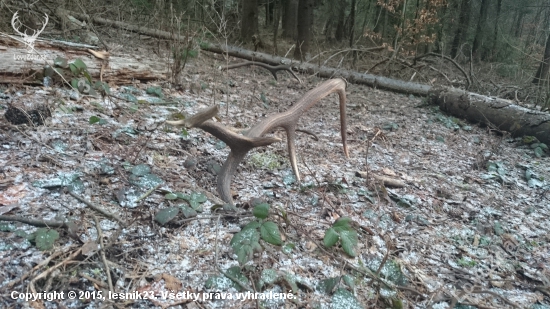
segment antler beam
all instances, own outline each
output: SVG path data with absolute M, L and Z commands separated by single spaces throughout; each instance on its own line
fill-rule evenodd
M 341 132 L 344 154 L 349 157 L 346 135 L 346 112 L 345 108 L 346 96 L 345 92 L 346 82 L 342 79 L 333 79 L 325 82 L 308 92 L 287 111 L 269 116 L 258 123 L 243 135 L 239 135 L 222 125 L 209 119 L 217 114 L 218 110 L 217 106 L 200 112 L 186 120 L 174 121 L 167 121 L 167 123 L 175 126 L 196 127 L 208 132 L 223 141 L 230 147 L 231 151 L 223 165 L 217 180 L 217 190 L 223 200 L 228 203 L 233 203 L 230 187 L 232 177 L 241 161 L 252 148 L 268 145 L 281 140 L 276 137 L 261 137 L 280 126 L 287 132 L 287 143 L 291 165 L 298 182 L 300 178 L 296 160 L 295 141 L 295 135 L 297 123 L 301 115 L 323 98 L 332 93 L 336 92 L 339 96 Z

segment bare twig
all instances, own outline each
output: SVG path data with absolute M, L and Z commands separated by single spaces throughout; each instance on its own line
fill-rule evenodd
M 83 248 L 80 248 L 76 250 L 69 256 L 62 261 L 55 265 L 50 268 L 49 268 L 34 278 L 30 281 L 29 286 L 30 290 L 34 293 L 37 293 L 35 288 L 34 286 L 35 282 L 41 279 L 46 277 L 58 268 L 59 268 L 75 258 L 81 253 L 82 249 Z
M 95 205 L 76 194 L 70 190 L 68 190 L 68 193 L 75 198 L 89 207 L 98 212 L 109 218 L 113 219 L 117 221 L 121 224 L 125 226 L 127 226 L 126 224 L 121 218 L 114 214 L 112 214 L 105 210 Z
M 41 220 L 37 219 L 32 219 L 18 216 L 14 216 L 0 215 L 0 221 L 7 221 L 20 222 L 34 226 L 39 227 L 63 227 L 63 228 L 67 227 L 66 223 L 65 222 L 55 221 Z
M 303 83 L 302 82 L 299 78 L 292 70 L 290 65 L 283 65 L 283 64 L 276 66 L 272 66 L 268 64 L 260 62 L 247 61 L 245 62 L 231 65 L 227 65 L 227 66 L 222 68 L 222 70 L 227 70 L 241 67 L 246 66 L 258 66 L 266 69 L 270 71 L 276 80 L 278 80 L 276 73 L 278 71 L 283 70 L 288 71 L 299 83 Z
M 470 78 L 466 72 L 456 61 L 449 57 L 444 55 L 432 52 L 418 56 L 414 58 L 414 60 L 418 60 L 425 57 L 429 56 L 433 56 L 440 57 L 451 62 L 456 68 L 462 72 L 466 79 L 467 85 L 466 84 L 466 89 L 468 89 L 472 83 L 472 82 Z
M 105 283 L 94 278 L 82 272 L 78 274 L 85 279 L 99 286 L 99 287 L 106 288 L 106 287 Z
M 154 187 L 150 189 L 137 199 L 136 198 L 135 203 L 137 203 L 146 198 L 150 195 L 157 189 L 162 185 L 160 184 L 159 184 Z
M 113 293 L 114 291 L 110 271 L 110 269 L 108 265 L 108 262 L 105 255 L 105 248 L 103 238 L 103 234 L 102 230 L 100 226 L 100 222 L 96 216 L 93 216 L 93 217 L 98 235 L 98 242 L 100 245 L 100 256 L 104 265 L 107 278 L 107 280 L 110 292 Z
M 46 266 L 47 265 L 55 258 L 65 252 L 62 250 L 58 250 L 34 267 L 29 271 L 20 277 L 8 283 L 6 287 L 11 288 L 16 284 L 24 280 L 28 277 L 35 271 L 42 267 Z
M 380 264 L 376 272 L 376 276 L 379 276 L 381 271 L 387 260 L 389 255 L 390 249 L 387 245 L 387 242 L 386 245 L 386 252 L 383 259 Z

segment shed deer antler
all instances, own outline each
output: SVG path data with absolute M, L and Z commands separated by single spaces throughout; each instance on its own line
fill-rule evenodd
M 346 82 L 342 79 L 333 79 L 325 82 L 308 92 L 287 111 L 269 116 L 258 123 L 243 135 L 239 135 L 219 123 L 208 120 L 217 114 L 218 110 L 217 106 L 200 112 L 185 120 L 175 121 L 167 121 L 167 123 L 175 126 L 196 127 L 208 132 L 223 141 L 230 147 L 231 151 L 222 167 L 217 180 L 217 190 L 223 200 L 228 203 L 233 203 L 230 187 L 232 177 L 237 167 L 252 148 L 268 145 L 281 140 L 273 137 L 261 137 L 278 127 L 284 128 L 287 134 L 287 143 L 291 165 L 298 182 L 300 178 L 296 161 L 295 140 L 295 133 L 298 120 L 302 114 L 323 98 L 332 93 L 337 92 L 339 97 L 342 142 L 345 156 L 349 157 L 346 135 L 346 115 L 345 106 L 346 96 L 345 92 Z

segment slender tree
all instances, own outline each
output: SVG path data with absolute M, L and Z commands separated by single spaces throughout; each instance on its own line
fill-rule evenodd
M 242 3 L 241 29 L 241 40 L 244 42 L 250 42 L 254 34 L 258 33 L 258 0 L 243 0 Z
M 273 29 L 273 50 L 274 54 L 278 54 L 278 49 L 277 42 L 279 26 L 281 18 L 282 13 L 280 12 L 282 11 L 281 4 L 281 0 L 274 0 L 275 4 L 274 24 Z
M 487 13 L 490 2 L 489 0 L 482 0 L 480 8 L 480 14 L 477 25 L 476 32 L 476 33 L 472 47 L 472 52 L 475 59 L 478 52 L 478 50 L 482 43 L 485 34 L 484 30 L 487 17 Z
M 457 56 L 458 50 L 460 46 L 465 40 L 468 29 L 469 20 L 470 12 L 470 4 L 471 0 L 462 0 L 460 8 L 460 13 L 458 26 L 456 30 L 451 49 L 451 57 L 454 58 Z
M 313 36 L 313 25 L 315 0 L 299 0 L 298 7 L 298 17 L 299 15 L 297 26 L 297 42 L 294 57 L 298 59 L 304 60 L 306 55 L 309 51 L 309 46 Z
M 497 0 L 497 5 L 496 16 L 494 25 L 493 36 L 492 56 L 493 59 L 497 54 L 498 32 L 499 26 L 500 16 L 502 5 L 502 0 Z
M 544 54 L 541 62 L 533 80 L 533 83 L 541 85 L 540 84 L 543 82 L 548 78 L 548 74 L 550 69 L 550 33 L 547 38 L 546 43 Z
M 265 7 L 265 26 L 267 27 L 273 23 L 274 18 L 274 14 L 275 4 L 276 0 L 263 0 L 263 3 Z
M 523 3 L 516 3 L 518 6 L 515 12 L 515 17 L 514 21 L 511 25 L 512 29 L 511 30 L 515 37 L 520 37 L 522 33 L 522 30 L 523 20 L 527 12 L 524 7 L 523 9 L 520 5 Z
M 291 39 L 296 41 L 297 31 L 297 22 L 298 0 L 283 0 L 283 5 L 282 28 L 282 33 L 283 37 Z
M 345 28 L 344 23 L 345 25 L 345 12 L 347 4 L 347 0 L 339 0 L 337 3 L 337 21 L 335 33 L 335 37 L 336 41 L 341 42 L 344 38 Z
M 356 8 L 356 0 L 351 0 L 351 8 L 349 16 L 349 24 L 350 22 L 349 32 L 348 37 L 349 35 L 349 44 L 350 48 L 353 47 L 354 39 L 355 22 Z

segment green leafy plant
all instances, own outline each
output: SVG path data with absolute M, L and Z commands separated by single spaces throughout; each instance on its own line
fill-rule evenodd
M 93 124 L 98 123 L 99 125 L 103 125 L 107 123 L 106 120 L 96 116 L 91 116 L 89 119 L 89 124 Z
M 347 217 L 342 217 L 337 220 L 333 225 L 333 226 L 326 231 L 323 241 L 325 246 L 329 248 L 333 246 L 340 241 L 342 248 L 346 254 L 354 258 L 356 255 L 354 248 L 355 248 L 358 242 L 358 235 L 356 231 L 350 226 L 351 219 Z
M 261 239 L 273 245 L 282 245 L 282 239 L 277 224 L 271 221 L 267 221 L 266 219 L 269 213 L 269 205 L 265 202 L 254 207 L 253 214 L 257 219 L 247 224 L 241 231 L 234 235 L 230 243 L 238 259 L 239 264 L 242 265 L 251 260 L 254 252 L 261 252 L 262 248 L 259 242 Z
M 161 87 L 149 87 L 146 89 L 146 93 L 152 95 L 154 95 L 160 98 L 163 98 L 164 96 L 163 92 Z
M 331 299 L 332 304 L 330 308 L 339 309 L 362 309 L 363 307 L 361 304 L 351 292 L 345 289 L 338 289 L 333 295 Z
M 95 96 L 99 93 L 104 94 L 110 94 L 110 89 L 107 83 L 99 81 L 93 81 L 91 74 L 90 74 L 86 65 L 80 58 L 76 59 L 70 64 L 67 59 L 58 56 L 54 61 L 54 68 L 45 67 L 44 72 L 44 76 L 52 78 L 55 73 L 62 77 L 64 81 L 70 80 L 70 84 L 72 88 L 77 90 L 81 93 Z
M 234 288 L 238 291 L 243 291 L 241 285 L 248 285 L 249 281 L 247 277 L 243 274 L 239 266 L 232 266 L 224 273 L 232 278 L 221 276 L 211 276 L 205 283 L 205 287 L 208 289 L 223 290 L 227 290 L 230 288 Z M 233 281 L 234 279 L 238 281 L 238 283 Z
M 170 200 L 174 200 L 181 199 L 187 201 L 192 208 L 197 211 L 202 212 L 203 210 L 201 204 L 207 201 L 207 199 L 205 195 L 201 193 L 193 192 L 191 194 L 187 195 L 183 193 L 169 193 L 165 195 L 165 199 Z
M 150 167 L 145 164 L 141 164 L 135 166 L 130 169 L 131 174 L 129 177 L 129 182 L 132 184 L 144 189 L 149 189 L 154 187 L 163 183 L 163 181 L 159 177 L 155 175 L 150 173 Z
M 176 217 L 179 213 L 179 208 L 177 207 L 171 207 L 160 210 L 155 216 L 155 220 L 160 224 L 163 225 L 167 223 Z
M 190 205 L 181 204 L 177 206 L 173 207 L 166 208 L 161 210 L 156 214 L 155 219 L 159 224 L 163 225 L 174 219 L 181 211 L 186 218 L 196 217 L 198 212 L 202 212 L 203 209 L 201 204 L 207 201 L 205 194 L 193 192 L 188 195 L 181 193 L 174 193 L 170 192 L 165 195 L 165 199 L 175 201 L 181 199 L 187 201 Z
M 31 241 L 34 242 L 37 248 L 42 251 L 51 250 L 55 241 L 59 238 L 59 233 L 55 230 L 47 228 L 40 228 L 31 235 Z
M 524 136 L 522 139 L 523 144 L 528 145 L 533 149 L 534 153 L 537 158 L 539 158 L 550 155 L 549 147 L 544 143 L 541 143 L 536 137 L 532 136 Z

